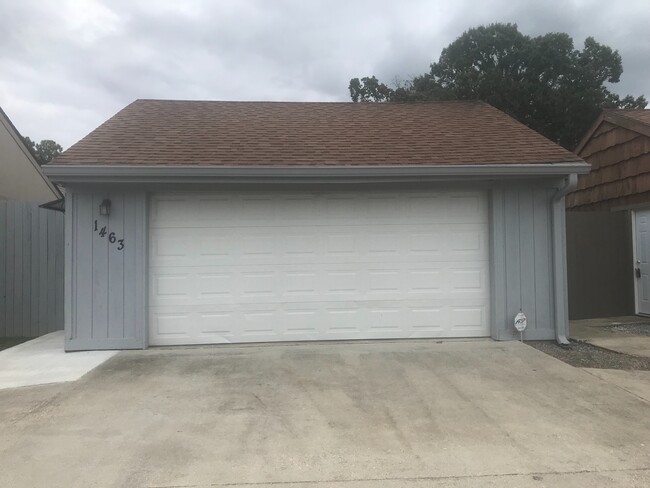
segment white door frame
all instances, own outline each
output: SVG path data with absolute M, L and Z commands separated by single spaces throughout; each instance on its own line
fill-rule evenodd
M 634 278 L 633 282 L 634 286 L 634 304 L 635 314 L 639 316 L 638 293 L 638 280 L 636 277 L 636 258 L 637 254 L 636 231 L 636 215 L 637 209 L 631 210 L 631 229 L 632 233 L 633 255 L 633 266 Z
M 639 280 L 636 275 L 637 261 L 637 233 L 636 235 L 637 227 L 636 223 L 637 217 L 637 212 L 644 211 L 650 211 L 650 207 L 644 207 L 640 208 L 636 208 L 631 210 L 631 220 L 633 252 L 633 260 L 634 284 L 634 292 L 635 314 L 643 316 L 650 316 L 650 314 L 644 313 L 639 312 L 639 294 L 638 296 L 639 288 Z

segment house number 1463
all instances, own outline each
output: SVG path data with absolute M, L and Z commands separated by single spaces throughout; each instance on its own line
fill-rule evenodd
M 108 233 L 108 241 L 113 244 L 117 242 L 118 246 L 117 245 L 117 250 L 123 250 L 125 245 L 124 243 L 124 239 L 117 239 L 114 231 L 113 232 Z M 99 236 L 103 238 L 107 236 L 107 231 L 106 226 L 99 228 L 98 225 L 98 221 L 94 219 L 94 231 L 99 233 Z

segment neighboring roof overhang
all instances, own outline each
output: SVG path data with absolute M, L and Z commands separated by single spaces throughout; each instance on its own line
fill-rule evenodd
M 650 137 L 650 125 L 634 118 L 626 116 L 624 112 L 617 112 L 613 111 L 611 112 L 605 112 L 604 116 L 604 120 L 630 130 L 637 132 L 646 136 Z
M 24 143 L 20 135 L 7 116 L 0 107 L 0 199 L 7 200 L 13 200 L 30 201 L 38 203 L 43 203 L 63 198 L 63 196 L 56 186 L 45 176 L 40 167 Z
M 583 137 L 574 151 L 575 154 L 579 155 L 586 145 L 591 139 L 593 135 L 603 122 L 607 122 L 638 133 L 650 137 L 650 125 L 643 122 L 627 116 L 623 113 L 615 110 L 609 111 L 605 109 L 599 116 L 587 132 Z
M 351 166 L 248 166 L 164 165 L 47 165 L 43 168 L 46 174 L 55 182 L 63 184 L 95 183 L 104 184 L 180 183 L 191 184 L 227 183 L 352 183 L 375 182 L 411 182 L 450 180 L 565 176 L 565 175 L 589 173 L 590 165 L 580 159 L 572 162 L 558 163 L 522 164 L 422 165 L 415 166 L 397 165 Z

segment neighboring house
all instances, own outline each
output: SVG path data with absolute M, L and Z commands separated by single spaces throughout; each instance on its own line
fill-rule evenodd
M 45 167 L 46 174 L 66 187 L 66 350 L 146 347 L 156 345 L 345 339 L 456 337 L 491 337 L 500 341 L 519 338 L 512 321 L 521 309 L 529 319 L 524 338 L 566 340 L 567 317 L 564 195 L 589 167 L 584 161 L 487 104 L 460 101 L 413 104 L 226 102 L 139 100 L 132 103 Z
M 648 220 L 650 216 L 650 110 L 605 110 L 595 122 L 576 149 L 575 153 L 592 165 L 592 172 L 579 177 L 576 191 L 567 196 L 567 237 L 570 317 L 576 319 L 650 313 L 650 242 L 648 238 Z
M 40 208 L 39 205 L 63 199 L 61 192 L 44 174 L 6 114 L 0 108 L 0 337 L 32 337 L 63 329 L 63 231 L 64 219 L 62 213 Z

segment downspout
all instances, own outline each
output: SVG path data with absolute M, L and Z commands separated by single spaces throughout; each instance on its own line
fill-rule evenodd
M 558 344 L 569 344 L 568 337 L 568 304 L 566 250 L 565 205 L 564 197 L 577 187 L 577 174 L 569 174 L 563 181 L 552 198 L 552 238 L 553 274 L 554 308 L 555 336 Z

